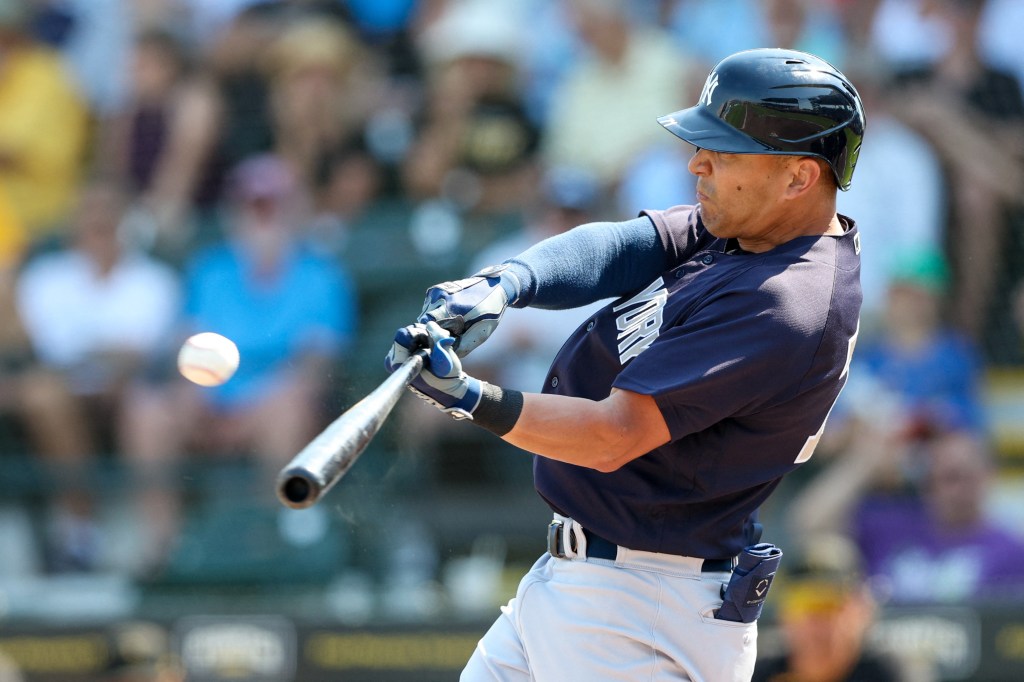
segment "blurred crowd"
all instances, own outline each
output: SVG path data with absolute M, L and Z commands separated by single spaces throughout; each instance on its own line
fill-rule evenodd
M 732 51 L 765 45 L 804 49 L 830 60 L 851 77 L 865 101 L 869 126 L 851 191 L 839 195 L 839 209 L 861 226 L 865 302 L 852 378 L 831 418 L 828 441 L 784 502 L 786 533 L 836 533 L 854 542 L 872 576 L 884 578 L 890 600 L 944 602 L 1021 593 L 1020 536 L 994 524 L 986 498 L 999 464 L 983 399 L 985 369 L 1024 362 L 1024 41 L 1024 3 L 1012 0 L 0 0 L 0 479 L 20 481 L 21 467 L 35 467 L 48 485 L 37 521 L 39 557 L 30 567 L 42 574 L 110 569 L 100 514 L 113 497 L 141 531 L 124 571 L 158 576 L 179 543 L 184 514 L 183 467 L 196 461 L 251 461 L 257 486 L 271 492 L 274 473 L 341 409 L 377 383 L 393 329 L 417 313 L 423 288 L 511 256 L 537 240 L 586 221 L 631 218 L 640 210 L 694 201 L 687 146 L 666 137 L 654 118 L 695 102 L 709 68 Z M 511 311 L 491 347 L 468 359 L 475 374 L 534 391 L 562 339 L 587 312 Z M 236 341 L 243 361 L 235 378 L 215 390 L 194 387 L 174 372 L 175 353 L 186 335 L 216 331 Z M 451 428 L 411 404 L 395 419 L 417 424 L 415 442 L 397 445 L 444 453 Z M 98 461 L 120 470 L 131 485 L 103 489 L 92 474 Z

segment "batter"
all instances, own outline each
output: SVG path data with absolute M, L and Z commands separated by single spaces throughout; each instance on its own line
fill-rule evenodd
M 688 167 L 697 178 L 697 204 L 645 211 L 633 221 L 587 224 L 539 243 L 513 259 L 465 279 L 431 287 L 418 322 L 398 331 L 386 364 L 393 369 L 418 348 L 430 348 L 428 367 L 410 388 L 455 418 L 470 420 L 535 455 L 535 488 L 552 509 L 547 552 L 537 561 L 467 663 L 462 680 L 687 680 L 711 682 L 750 680 L 756 655 L 757 621 L 782 552 L 762 539 L 756 511 L 786 474 L 811 457 L 846 378 L 856 339 L 860 306 L 859 237 L 854 221 L 836 213 L 836 191 L 849 188 L 864 129 L 863 107 L 855 89 L 841 73 L 818 57 L 793 50 L 765 49 L 735 53 L 712 69 L 697 105 L 658 119 L 666 129 L 698 148 Z M 552 364 L 542 392 L 524 394 L 480 381 L 463 371 L 461 359 L 494 332 L 507 307 L 567 308 L 617 296 L 569 338 Z

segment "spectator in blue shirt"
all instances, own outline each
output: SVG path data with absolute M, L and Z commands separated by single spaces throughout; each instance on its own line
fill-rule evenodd
M 884 308 L 884 328 L 876 335 L 865 339 L 857 350 L 847 403 L 857 410 L 858 396 L 876 406 L 884 402 L 894 406 L 896 414 L 890 414 L 890 419 L 898 415 L 911 430 L 929 425 L 945 429 L 958 428 L 983 429 L 984 413 L 980 395 L 981 363 L 977 346 L 943 319 L 942 315 L 949 279 L 947 264 L 941 253 L 933 248 L 905 255 L 893 268 Z
M 235 341 L 242 357 L 236 374 L 222 386 L 201 389 L 177 378 L 162 386 L 140 387 L 130 406 L 128 449 L 151 483 L 160 481 L 169 468 L 190 452 L 211 456 L 251 456 L 272 475 L 323 427 L 323 397 L 355 325 L 355 293 L 338 263 L 314 254 L 299 240 L 306 194 L 288 165 L 276 156 L 262 155 L 243 161 L 233 173 L 228 188 L 229 227 L 225 240 L 197 253 L 187 265 L 183 335 L 204 331 L 217 332 Z M 145 511 L 153 527 L 147 535 L 155 548 L 166 549 L 176 533 L 179 503 L 173 491 L 152 484 L 145 494 Z M 151 556 L 147 567 L 160 560 Z

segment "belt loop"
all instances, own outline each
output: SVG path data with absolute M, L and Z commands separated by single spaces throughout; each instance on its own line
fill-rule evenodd
M 581 525 L 571 518 L 556 514 L 548 527 L 548 550 L 551 555 L 558 558 L 585 560 L 587 556 L 587 540 Z
M 574 520 L 567 524 L 568 532 L 568 541 L 567 546 L 569 550 L 567 553 L 570 557 L 582 560 L 586 560 L 588 556 L 587 551 L 587 539 L 581 524 Z

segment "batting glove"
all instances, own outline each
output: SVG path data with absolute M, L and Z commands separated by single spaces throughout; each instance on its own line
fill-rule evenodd
M 485 268 L 469 278 L 441 283 L 429 288 L 418 321 L 422 323 L 435 322 L 456 337 L 454 349 L 458 357 L 463 357 L 487 339 L 497 326 L 507 306 L 518 297 L 519 283 L 516 277 L 507 270 L 507 264 Z
M 430 352 L 422 371 L 409 385 L 410 390 L 429 403 L 456 419 L 472 419 L 472 413 L 480 403 L 482 392 L 482 382 L 463 373 L 460 359 L 453 349 L 456 339 L 436 323 L 432 321 L 425 324 L 419 323 L 400 328 L 396 333 L 392 347 L 385 360 L 385 367 L 389 373 L 401 366 L 413 353 L 422 348 L 429 348 Z

